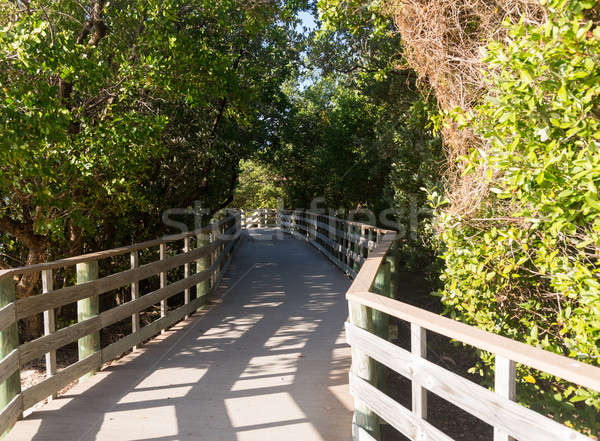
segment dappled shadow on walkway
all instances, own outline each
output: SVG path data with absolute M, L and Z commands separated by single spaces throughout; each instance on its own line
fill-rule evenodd
M 344 294 L 350 282 L 338 269 L 305 243 L 278 234 L 271 238 L 273 230 L 257 230 L 247 234 L 220 289 L 224 301 L 207 313 L 180 325 L 178 330 L 158 339 L 138 354 L 132 354 L 71 391 L 65 396 L 42 407 L 16 426 L 7 440 L 66 441 L 74 440 L 147 441 L 202 440 L 213 441 L 259 441 L 267 440 L 338 441 L 350 439 L 351 419 L 351 400 L 348 394 L 347 377 L 351 355 L 343 336 L 343 326 L 347 312 Z

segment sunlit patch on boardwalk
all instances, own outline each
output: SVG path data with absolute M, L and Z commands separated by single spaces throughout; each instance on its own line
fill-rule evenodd
M 74 388 L 72 398 L 55 400 L 19 423 L 6 439 L 12 441 L 261 441 L 267 440 L 306 441 L 349 441 L 353 405 L 348 386 L 350 351 L 343 338 L 347 309 L 344 295 L 350 283 L 349 279 L 317 252 L 304 243 L 287 237 L 283 239 L 247 241 L 241 245 L 220 290 L 224 300 L 206 314 L 182 323 L 176 332 L 168 332 L 125 359 Z M 259 229 L 251 233 L 255 239 L 262 237 Z

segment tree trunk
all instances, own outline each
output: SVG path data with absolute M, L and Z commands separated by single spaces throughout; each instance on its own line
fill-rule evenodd
M 16 295 L 17 299 L 31 296 L 35 294 L 40 280 L 40 274 L 35 272 L 23 274 L 17 282 L 16 291 Z M 41 313 L 22 319 L 23 329 L 22 335 L 23 341 L 28 341 L 40 337 L 43 332 L 43 322 Z M 37 246 L 29 249 L 26 265 L 31 265 L 43 262 L 43 247 Z

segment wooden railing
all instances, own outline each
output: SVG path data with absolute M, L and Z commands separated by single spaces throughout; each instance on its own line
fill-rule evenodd
M 305 211 L 281 211 L 275 215 L 283 231 L 312 244 L 355 280 L 347 292 L 350 314 L 346 329 L 347 339 L 352 348 L 351 391 L 355 398 L 354 440 L 380 440 L 380 422 L 386 422 L 411 440 L 452 440 L 428 421 L 427 390 L 494 426 L 494 441 L 589 441 L 593 439 L 515 402 L 516 362 L 593 390 L 600 391 L 600 369 L 595 367 L 484 331 L 392 299 L 391 262 L 386 257 L 396 237 L 394 232 L 369 225 Z M 239 236 L 242 223 L 237 213 L 199 230 L 120 248 L 0 272 L 0 418 L 0 434 L 11 427 L 24 410 L 49 397 L 73 381 L 99 368 L 106 362 L 136 346 L 190 314 L 203 305 L 220 280 Z M 427 329 L 496 355 L 495 388 L 491 391 L 427 360 L 426 347 Z M 378 387 L 381 366 L 385 366 L 412 381 L 412 407 L 408 409 L 391 398 Z M 42 273 L 42 293 L 16 300 L 14 276 L 32 272 Z M 46 360 L 47 378 L 21 391 L 20 371 L 25 364 L 44 355 Z M 411 323 L 411 351 L 403 349 L 389 341 L 389 316 Z M 18 321 L 38 314 L 44 316 L 44 336 L 19 344 Z M 131 333 L 101 348 L 99 334 L 101 329 L 123 320 L 131 320 Z M 56 350 L 76 340 L 80 360 L 58 371 L 56 364 Z M 55 310 L 77 301 L 78 322 L 56 330 Z M 98 296 L 125 288 L 130 292 L 130 300 L 101 311 Z M 130 268 L 99 277 L 99 262 L 118 257 L 129 257 Z M 53 288 L 57 273 L 75 266 L 77 284 Z M 140 327 L 140 313 L 160 303 L 160 318 Z M 158 276 L 158 288 L 142 295 L 140 282 Z M 167 299 L 183 292 L 182 304 L 169 311 Z M 140 265 L 140 254 L 147 258 L 157 251 L 158 259 Z M 168 278 L 183 267 L 183 277 Z
M 363 223 L 350 221 L 327 215 L 304 210 L 288 211 L 284 210 L 279 213 L 281 229 L 297 238 L 308 241 L 351 277 L 355 277 L 368 256 L 370 250 L 374 248 L 377 242 L 383 239 L 386 235 L 394 232 Z
M 197 310 L 205 304 L 222 277 L 225 267 L 229 264 L 233 249 L 238 240 L 241 226 L 239 213 L 234 213 L 201 229 L 120 248 L 0 272 L 0 408 L 0 435 L 10 428 L 25 410 L 56 393 L 70 383 L 98 369 L 105 363 L 147 340 Z M 42 273 L 42 293 L 30 297 L 15 299 L 15 277 L 26 273 Z M 29 362 L 45 355 L 47 378 L 21 391 L 20 370 Z M 18 321 L 43 313 L 44 335 L 19 345 Z M 100 330 L 123 320 L 131 320 L 131 333 L 103 347 L 100 343 Z M 78 341 L 78 361 L 58 371 L 56 364 L 56 350 Z M 56 309 L 77 302 L 77 323 L 56 329 Z M 99 295 L 125 289 L 130 299 L 105 310 L 99 310 Z M 57 272 L 76 266 L 76 284 L 54 288 Z M 160 316 L 145 326 L 140 326 L 140 313 L 160 303 Z M 109 261 L 119 257 L 129 259 L 129 269 L 113 272 Z M 140 282 L 158 276 L 158 284 L 145 283 L 154 290 L 146 293 L 141 293 Z M 184 297 L 174 309 L 169 309 L 167 299 L 181 293 Z M 110 273 L 99 278 L 99 261 L 103 271 Z M 140 265 L 140 256 L 152 261 Z M 190 296 L 195 286 L 195 297 Z
M 241 218 L 242 226 L 247 229 L 254 228 L 272 227 L 279 225 L 279 220 L 278 216 L 279 212 L 275 209 L 258 209 L 254 210 L 241 210 Z
M 347 339 L 352 348 L 352 365 L 350 377 L 350 388 L 355 400 L 353 427 L 353 440 L 381 440 L 380 423 L 387 423 L 408 438 L 415 441 L 449 441 L 453 439 L 428 422 L 427 390 L 435 394 L 494 427 L 494 441 L 591 441 L 592 439 L 552 419 L 516 403 L 516 363 L 528 366 L 592 390 L 600 391 L 600 369 L 587 364 L 484 331 L 393 299 L 393 288 L 390 275 L 393 260 L 386 257 L 396 237 L 394 232 L 378 229 L 368 225 L 303 211 L 280 212 L 281 228 L 294 236 L 308 241 L 355 279 L 347 293 L 350 314 L 346 327 Z M 426 359 L 427 330 L 431 331 L 491 353 L 495 354 L 495 386 L 493 392 Z M 412 381 L 412 403 L 410 410 L 383 393 L 380 382 L 383 365 Z M 389 316 L 409 322 L 411 331 L 411 351 L 405 350 L 389 341 Z

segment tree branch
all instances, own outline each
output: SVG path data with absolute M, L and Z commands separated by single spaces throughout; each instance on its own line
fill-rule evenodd
M 27 248 L 41 251 L 45 248 L 47 243 L 45 237 L 34 233 L 32 224 L 27 224 L 16 221 L 8 217 L 4 216 L 0 218 L 0 229 L 21 241 Z

